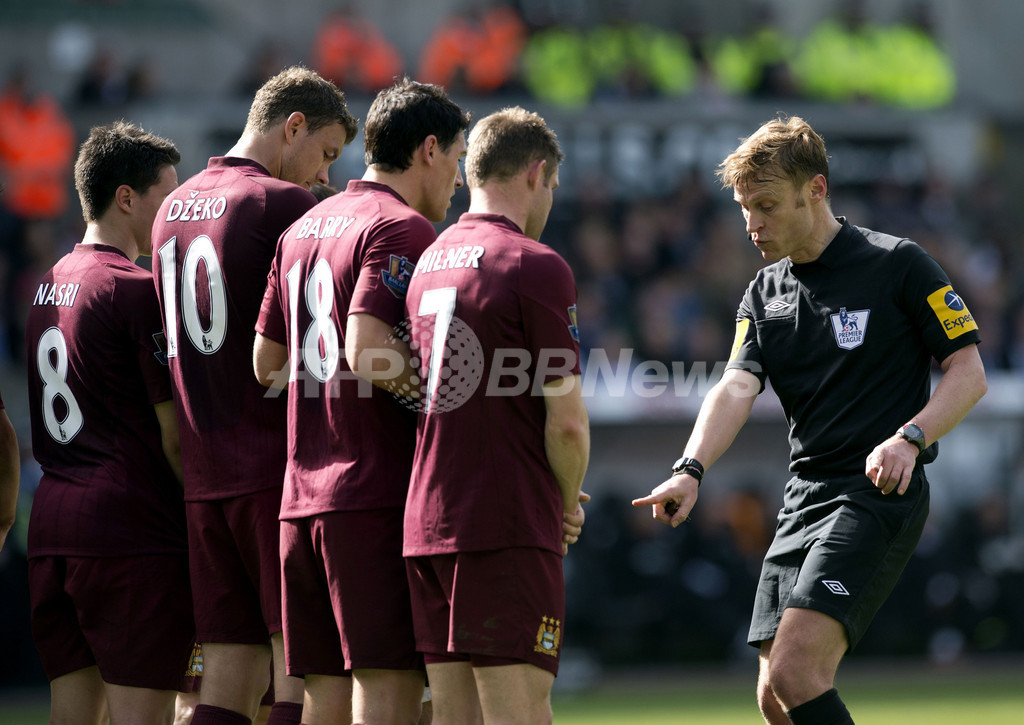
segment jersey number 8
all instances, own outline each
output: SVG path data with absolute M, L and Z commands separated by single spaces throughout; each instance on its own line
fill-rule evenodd
M 44 425 L 51 437 L 58 443 L 63 445 L 70 443 L 85 424 L 81 409 L 67 382 L 68 366 L 68 353 L 66 341 L 62 332 L 56 327 L 50 327 L 40 337 L 37 347 L 37 369 L 43 383 L 42 396 L 42 409 Z M 67 410 L 63 419 L 58 419 L 58 412 L 56 406 L 58 397 L 62 400 Z

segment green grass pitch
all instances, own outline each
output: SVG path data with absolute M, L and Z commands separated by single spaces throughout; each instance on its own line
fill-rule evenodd
M 837 686 L 855 722 L 873 725 L 1024 725 L 1024 663 L 1018 661 L 990 663 L 975 667 L 964 665 L 942 669 L 919 663 L 893 663 L 884 661 L 840 670 Z M 743 674 L 729 673 L 683 672 L 646 682 L 634 675 L 625 681 L 610 683 L 591 692 L 557 693 L 553 700 L 554 722 L 560 725 L 762 725 L 754 696 L 755 672 Z
M 940 668 L 919 662 L 858 662 L 841 668 L 837 685 L 856 722 L 874 725 L 1024 725 L 1024 662 L 1017 658 Z M 556 691 L 553 699 L 554 723 L 561 725 L 762 725 L 754 700 L 754 663 L 749 671 L 725 670 L 714 667 L 642 675 L 635 672 L 603 678 L 599 686 L 576 692 Z M 29 699 L 23 695 L 0 692 L 0 725 L 46 725 L 48 709 L 43 692 Z

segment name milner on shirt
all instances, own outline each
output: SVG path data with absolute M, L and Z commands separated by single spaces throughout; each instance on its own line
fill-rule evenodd
M 485 251 L 484 247 L 476 245 L 467 245 L 446 249 L 428 250 L 417 263 L 413 276 L 448 269 L 473 268 L 479 268 L 479 263 Z

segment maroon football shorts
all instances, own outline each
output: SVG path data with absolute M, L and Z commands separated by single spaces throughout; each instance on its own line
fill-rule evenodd
M 281 631 L 281 596 L 279 550 L 279 517 L 281 489 L 270 489 L 227 499 L 186 502 L 190 555 L 190 567 L 198 642 L 242 644 L 269 644 L 269 635 Z
M 402 554 L 403 508 L 389 508 L 372 510 L 333 512 L 281 522 L 281 546 L 285 648 L 289 674 L 296 676 L 311 674 L 340 676 L 353 669 L 423 670 L 422 657 L 416 652 L 407 579 Z
M 96 664 L 104 682 L 117 685 L 175 691 L 182 686 L 195 635 L 186 554 L 119 557 L 42 557 L 29 559 L 29 573 L 32 633 L 49 680 Z
M 451 661 L 452 654 L 468 658 L 475 667 L 525 662 L 557 674 L 564 620 L 565 597 L 561 555 L 538 548 L 510 548 L 500 550 L 415 557 L 407 559 L 417 646 L 428 662 Z

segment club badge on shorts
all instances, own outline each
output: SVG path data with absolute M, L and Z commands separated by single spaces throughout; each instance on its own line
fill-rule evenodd
M 558 651 L 561 637 L 560 624 L 560 620 L 550 617 L 544 616 L 538 630 L 534 652 L 545 654 L 558 658 Z
M 864 341 L 870 310 L 863 310 L 847 311 L 846 307 L 841 307 L 839 313 L 830 315 L 831 321 L 837 344 L 842 349 L 851 350 L 861 345 Z

